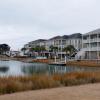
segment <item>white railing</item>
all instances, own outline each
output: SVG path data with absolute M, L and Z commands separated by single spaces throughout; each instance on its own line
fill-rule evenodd
M 83 40 L 83 43 L 87 43 L 96 42 L 100 42 L 100 38 L 93 38 L 95 39 L 91 39 Z
M 83 49 L 86 51 L 100 51 L 100 47 L 89 47 L 91 48 L 88 47 Z

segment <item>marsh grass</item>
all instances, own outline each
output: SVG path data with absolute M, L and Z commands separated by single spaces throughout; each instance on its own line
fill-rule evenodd
M 40 89 L 51 88 L 65 86 L 69 86 L 78 85 L 92 83 L 96 83 L 100 82 L 100 72 L 76 72 L 78 73 L 73 73 L 61 74 L 57 74 L 49 76 L 45 75 L 39 75 L 27 76 L 21 77 L 23 76 L 15 77 L 1 77 L 0 80 L 0 94 L 4 94 L 18 92 L 22 91 L 35 90 Z
M 84 60 L 82 61 L 70 61 L 66 63 L 67 65 L 74 66 L 78 66 L 91 67 L 100 67 L 100 60 L 95 61 L 97 60 L 93 61 L 95 60 L 88 61 L 90 60 Z

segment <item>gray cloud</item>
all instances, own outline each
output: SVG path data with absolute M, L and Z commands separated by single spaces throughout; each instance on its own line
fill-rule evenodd
M 29 41 L 34 40 L 40 38 L 48 38 L 56 35 L 71 34 L 77 32 L 85 33 L 92 30 L 100 27 L 100 21 L 99 23 L 100 13 L 100 8 L 99 3 L 100 5 L 100 0 L 3 0 L 1 1 L 0 2 L 0 43 L 4 43 L 4 42 L 8 43 L 12 46 L 13 50 L 14 48 L 16 49 L 22 47 L 23 45 Z

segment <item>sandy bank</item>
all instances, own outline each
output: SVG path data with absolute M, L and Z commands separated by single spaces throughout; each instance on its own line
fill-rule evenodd
M 24 92 L 12 94 L 10 95 L 4 95 L 0 96 L 0 100 L 100 100 L 100 84 L 89 84 L 87 85 L 80 86 L 68 87 L 59 88 L 51 89 L 40 90 L 34 91 Z

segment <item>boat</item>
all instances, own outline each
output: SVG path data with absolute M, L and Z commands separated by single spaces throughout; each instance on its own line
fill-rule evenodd
M 49 65 L 53 65 L 60 66 L 66 66 L 66 63 L 56 62 L 52 63 L 49 63 Z

